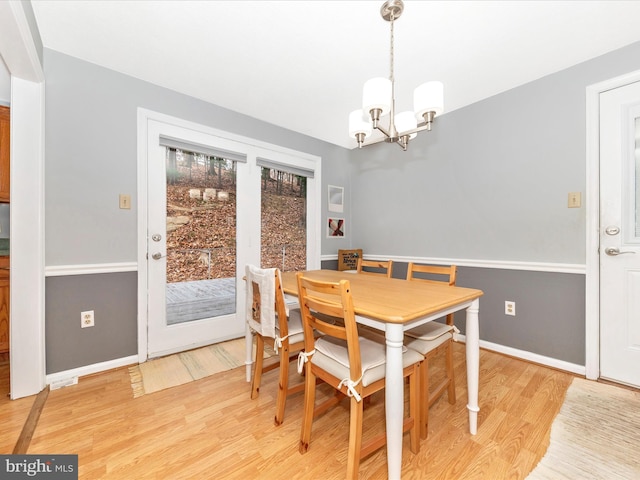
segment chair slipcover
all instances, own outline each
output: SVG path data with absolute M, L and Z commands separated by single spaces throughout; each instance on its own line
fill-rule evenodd
M 275 268 L 263 269 L 250 265 L 246 265 L 245 271 L 247 288 L 246 303 L 246 320 L 250 328 L 261 335 L 276 338 L 275 289 Z

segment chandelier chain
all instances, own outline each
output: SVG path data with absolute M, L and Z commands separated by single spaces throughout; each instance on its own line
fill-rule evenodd
M 395 15 L 391 14 L 390 21 L 390 78 L 391 82 L 394 82 L 394 16 Z

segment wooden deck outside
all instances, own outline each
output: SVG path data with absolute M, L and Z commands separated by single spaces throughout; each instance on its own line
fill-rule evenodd
M 234 313 L 236 305 L 236 295 L 235 278 L 226 278 L 222 279 L 216 279 L 184 282 L 167 284 L 166 292 L 167 312 L 167 321 L 168 325 Z

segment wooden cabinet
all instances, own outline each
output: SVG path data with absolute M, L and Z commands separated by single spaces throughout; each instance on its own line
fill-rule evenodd
M 4 353 L 9 351 L 9 333 L 10 317 L 9 313 L 10 301 L 9 260 L 9 256 L 0 256 L 0 353 Z
M 9 107 L 0 106 L 0 202 L 10 202 L 10 111 Z
M 10 110 L 8 107 L 0 106 L 0 202 L 9 202 L 10 198 Z M 0 256 L 0 353 L 4 353 L 9 351 L 9 334 L 10 318 L 9 314 L 10 298 L 9 263 L 9 256 Z

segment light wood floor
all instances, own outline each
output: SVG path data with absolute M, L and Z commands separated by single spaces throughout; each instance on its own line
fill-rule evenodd
M 23 427 L 28 417 L 36 396 L 33 396 L 13 401 L 9 399 L 9 363 L 8 357 L 0 359 L 0 454 L 12 454 Z
M 348 401 L 315 420 L 309 452 L 302 456 L 298 451 L 302 395 L 291 397 L 288 401 L 284 425 L 274 427 L 276 372 L 264 374 L 260 397 L 252 402 L 243 367 L 181 386 L 133 399 L 128 370 L 124 368 L 80 379 L 79 384 L 50 392 L 28 451 L 32 454 L 79 454 L 79 473 L 81 479 L 310 479 L 339 479 L 345 476 L 348 433 Z M 548 444 L 551 423 L 559 410 L 573 375 L 485 351 L 480 356 L 480 408 L 478 434 L 472 437 L 468 432 L 468 417 L 466 407 L 466 381 L 463 344 L 455 344 L 457 404 L 450 406 L 444 397 L 431 408 L 429 438 L 422 441 L 419 455 L 411 455 L 405 435 L 402 479 L 524 479 L 544 454 Z M 0 453 L 10 453 L 34 398 L 15 401 L 1 400 Z M 386 453 L 384 449 L 363 460 L 360 469 L 360 479 L 386 479 Z M 375 395 L 365 411 L 365 436 L 384 427 L 383 393 Z

